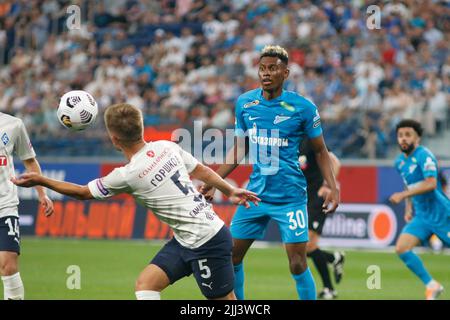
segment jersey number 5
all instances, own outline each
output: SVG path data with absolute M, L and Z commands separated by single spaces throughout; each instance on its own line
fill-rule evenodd
M 176 171 L 171 177 L 171 179 L 178 188 L 184 195 L 188 195 L 190 191 L 195 194 L 194 190 L 193 190 L 192 186 L 184 185 L 179 181 L 180 176 L 180 172 L 178 171 Z M 202 197 L 198 195 L 194 195 L 194 201 L 199 202 L 203 201 L 202 200 Z

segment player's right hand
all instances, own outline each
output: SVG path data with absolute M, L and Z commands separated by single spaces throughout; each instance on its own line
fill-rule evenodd
M 214 197 L 214 194 L 216 190 L 216 188 L 212 186 L 207 184 L 202 184 L 198 189 L 199 192 L 204 196 L 207 201 L 212 201 Z

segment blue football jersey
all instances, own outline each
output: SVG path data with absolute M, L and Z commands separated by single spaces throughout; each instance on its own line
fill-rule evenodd
M 236 120 L 234 133 L 238 136 L 247 136 L 249 140 L 249 158 L 254 167 L 247 188 L 256 193 L 263 201 L 271 203 L 281 203 L 302 202 L 306 201 L 306 180 L 299 167 L 299 145 L 304 137 L 315 138 L 322 134 L 320 118 L 317 108 L 312 102 L 297 93 L 283 90 L 280 96 L 271 100 L 266 100 L 263 96 L 263 92 L 260 88 L 243 93 L 238 99 L 235 108 Z
M 414 210 L 415 216 L 427 223 L 433 226 L 437 226 L 445 224 L 450 214 L 450 201 L 443 192 L 438 177 L 438 168 L 436 159 L 429 149 L 419 145 L 408 158 L 403 153 L 396 158 L 395 166 L 401 175 L 405 184 L 408 189 L 414 188 L 415 186 L 429 177 L 435 177 L 438 181 L 438 185 L 436 189 L 427 193 L 411 197 Z

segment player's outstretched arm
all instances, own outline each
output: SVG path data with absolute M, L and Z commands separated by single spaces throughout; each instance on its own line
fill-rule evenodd
M 87 185 L 83 186 L 63 181 L 51 179 L 35 172 L 31 172 L 23 174 L 17 178 L 13 177 L 11 181 L 18 186 L 24 187 L 43 186 L 47 188 L 51 189 L 59 193 L 81 200 L 85 200 L 94 199 Z
M 249 208 L 249 201 L 253 202 L 256 206 L 260 200 L 255 193 L 244 189 L 236 188 L 232 186 L 227 182 L 221 178 L 218 174 L 211 169 L 207 167 L 202 164 L 198 164 L 195 169 L 191 172 L 191 176 L 196 179 L 200 180 L 213 187 L 217 188 L 227 196 L 233 204 L 245 205 L 244 206 Z
M 38 194 L 39 202 L 45 209 L 45 214 L 47 217 L 52 215 L 54 211 L 54 206 L 52 201 L 47 195 L 45 189 L 41 186 L 36 186 L 35 188 Z M 24 160 L 23 159 L 23 163 L 25 167 L 27 172 L 35 172 L 39 174 L 41 174 L 41 168 L 36 158 L 32 158 Z
M 330 158 L 329 152 L 326 146 L 322 135 L 311 139 L 311 145 L 315 153 L 316 160 L 318 164 L 324 179 L 330 188 L 331 190 L 326 197 L 323 205 L 324 213 L 331 213 L 335 211 L 338 206 L 340 200 L 339 191 L 337 187 L 336 179 L 334 173 L 333 174 L 332 162 Z

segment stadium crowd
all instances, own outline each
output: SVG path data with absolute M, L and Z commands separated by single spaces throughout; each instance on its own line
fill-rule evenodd
M 395 145 L 394 128 L 400 118 L 415 118 L 424 124 L 426 137 L 433 137 L 449 129 L 450 81 L 450 2 L 421 0 L 387 1 L 337 0 L 322 1 L 256 0 L 173 0 L 151 1 L 137 0 L 59 1 L 20 0 L 16 1 L 0 1 L 0 111 L 16 115 L 24 120 L 40 155 L 100 155 L 108 149 L 100 146 L 108 144 L 101 120 L 83 136 L 71 134 L 58 123 L 55 110 L 60 96 L 71 89 L 84 89 L 95 97 L 101 109 L 112 103 L 125 101 L 143 109 L 146 125 L 191 128 L 195 120 L 201 120 L 204 128 L 228 129 L 234 126 L 234 102 L 242 92 L 258 87 L 257 68 L 259 52 L 266 44 L 277 44 L 287 48 L 290 56 L 290 76 L 285 89 L 296 91 L 310 98 L 320 108 L 327 145 L 340 157 L 384 158 L 387 154 L 386 145 Z M 381 12 L 379 28 L 369 29 L 367 7 L 376 4 Z M 81 9 L 80 26 L 66 10 L 73 3 Z

